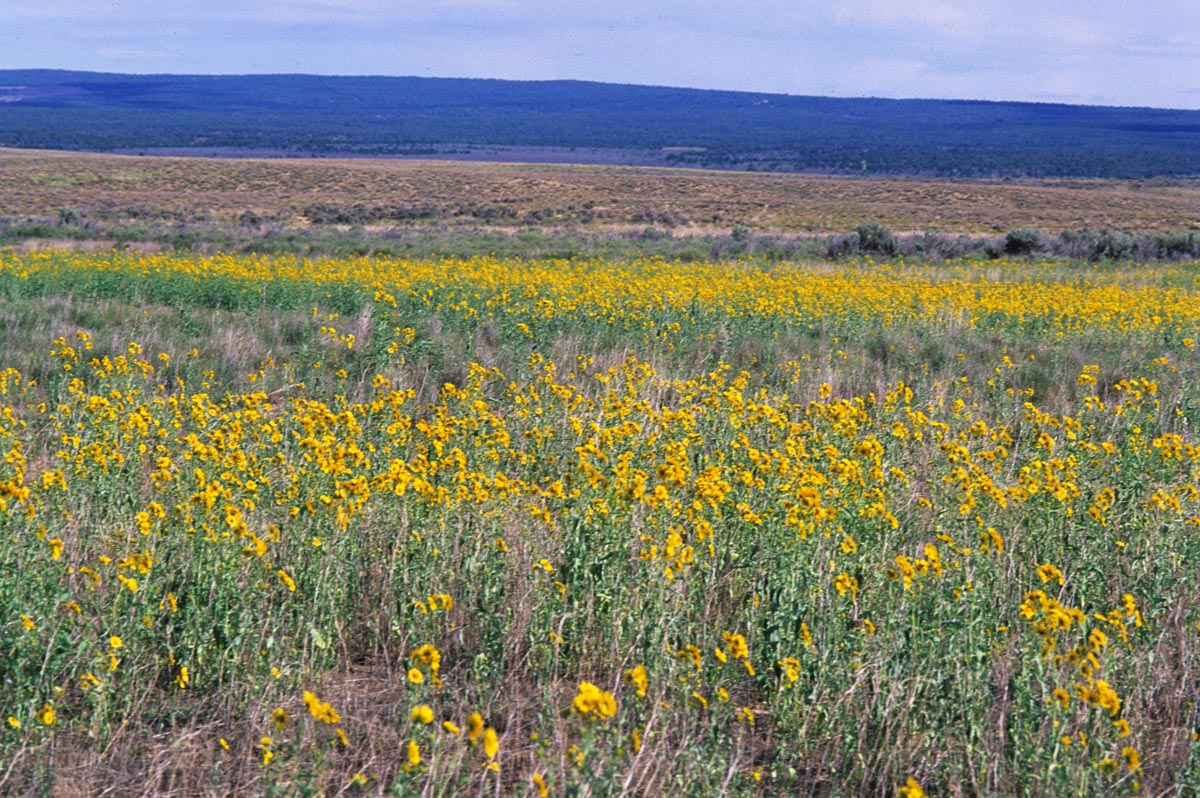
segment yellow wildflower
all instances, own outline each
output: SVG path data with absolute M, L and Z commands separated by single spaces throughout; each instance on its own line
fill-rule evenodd
M 469 741 L 473 744 L 477 743 L 483 735 L 485 726 L 482 716 L 477 712 L 472 712 L 467 719 L 467 733 Z
M 316 719 L 329 724 L 337 724 L 340 720 L 340 716 L 332 706 L 327 702 L 321 701 L 316 695 L 311 692 L 306 690 L 303 694 L 303 699 L 308 708 L 311 715 Z
M 617 708 L 615 699 L 611 692 L 602 690 L 592 683 L 584 681 L 579 684 L 579 691 L 573 700 L 573 707 L 580 716 L 601 719 L 606 719 L 615 715 Z
M 1045 583 L 1056 580 L 1060 586 L 1064 584 L 1064 574 L 1056 567 L 1048 562 L 1038 567 L 1038 575 L 1042 582 Z
M 415 770 L 421 766 L 422 760 L 418 744 L 415 740 L 411 739 L 407 741 L 406 752 L 407 763 L 403 766 L 406 771 Z
M 644 665 L 640 664 L 631 669 L 625 671 L 625 678 L 626 682 L 634 686 L 638 697 L 644 697 L 648 688 L 648 679 Z
M 729 653 L 736 659 L 743 660 L 749 658 L 749 651 L 745 639 L 742 635 L 725 632 L 723 637 L 729 649 Z
M 483 737 L 483 746 L 485 755 L 490 759 L 495 759 L 499 750 L 499 746 L 498 737 L 496 731 L 489 726 L 485 731 Z
M 1140 770 L 1141 762 L 1140 756 L 1136 749 L 1130 746 L 1125 746 L 1121 752 L 1122 756 L 1126 761 L 1129 772 L 1135 772 Z

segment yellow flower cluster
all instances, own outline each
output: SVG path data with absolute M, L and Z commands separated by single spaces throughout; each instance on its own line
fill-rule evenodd
M 601 689 L 589 682 L 584 681 L 579 684 L 579 691 L 572 701 L 573 709 L 583 718 L 607 719 L 615 715 L 617 711 L 617 704 L 612 693 Z
M 1188 659 L 1198 621 L 1185 575 L 1199 565 L 1200 445 L 1190 350 L 1200 324 L 1199 286 L 1184 266 L 1140 279 L 1112 269 L 1064 280 L 1057 264 L 801 265 L 391 260 L 2 253 L 0 278 L 18 280 L 115 279 L 266 292 L 298 285 L 322 302 L 361 289 L 356 313 L 287 308 L 304 346 L 271 354 L 246 375 L 154 339 L 117 343 L 83 329 L 57 337 L 23 368 L 0 371 L 0 566 L 23 577 L 0 600 L 0 627 L 15 686 L 0 701 L 5 752 L 135 711 L 134 700 L 195 701 L 234 690 L 249 711 L 219 739 L 269 768 L 330 759 L 300 730 L 336 726 L 334 748 L 389 730 L 396 792 L 600 792 L 618 782 L 647 795 L 671 785 L 698 795 L 716 783 L 745 796 L 825 785 L 834 766 L 858 788 L 924 796 L 924 787 L 877 750 L 907 745 L 931 793 L 943 744 L 978 773 L 1020 748 L 1005 774 L 1027 791 L 1054 790 L 1062 772 L 1097 795 L 1140 767 L 1163 731 L 1144 721 L 1162 697 L 1143 680 L 1149 656 Z M 964 716 L 996 717 L 1015 706 L 1005 728 L 1015 748 L 956 728 Z M 402 704 L 380 725 L 376 706 L 339 697 L 361 688 Z M 962 340 L 923 338 L 951 326 Z M 377 774 L 356 773 L 350 785 L 373 783 Z

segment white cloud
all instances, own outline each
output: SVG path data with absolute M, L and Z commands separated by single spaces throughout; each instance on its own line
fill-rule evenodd
M 150 50 L 132 49 L 112 47 L 101 47 L 95 52 L 102 58 L 107 59 L 130 60 L 153 60 L 167 58 L 168 54 L 159 50 Z
M 833 19 L 840 24 L 873 27 L 892 27 L 899 26 L 918 29 L 929 34 L 948 33 L 961 37 L 975 38 L 984 34 L 992 24 L 993 16 L 991 4 L 985 2 L 965 3 L 946 0 L 908 0 L 904 3 L 893 0 L 840 0 L 833 5 Z
M 1124 36 L 1130 35 L 1128 31 L 1124 32 L 1106 24 L 1093 20 L 1057 16 L 1045 20 L 1046 30 L 1043 40 L 1057 44 L 1059 49 L 1085 51 L 1090 48 L 1106 47 L 1118 44 Z

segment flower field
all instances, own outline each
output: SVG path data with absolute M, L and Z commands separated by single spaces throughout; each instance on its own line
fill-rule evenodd
M 689 264 L 660 261 L 390 260 L 7 252 L 0 267 L 0 795 L 300 795 L 760 796 L 1185 795 L 1200 791 L 1200 434 L 1200 265 L 1116 266 L 1010 261 Z

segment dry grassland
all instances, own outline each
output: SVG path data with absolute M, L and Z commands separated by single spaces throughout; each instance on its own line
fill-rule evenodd
M 700 231 L 740 224 L 765 232 L 793 233 L 846 231 L 865 221 L 879 221 L 897 230 L 954 233 L 990 233 L 1027 226 L 1050 230 L 1100 228 L 1146 231 L 1187 229 L 1200 221 L 1200 181 L 1119 181 L 1091 180 L 983 181 L 738 173 L 629 167 L 499 164 L 413 160 L 274 160 L 137 157 L 0 149 L 0 216 L 25 217 L 55 213 L 64 208 L 119 217 L 151 213 L 176 215 L 185 220 L 233 221 L 248 210 L 283 224 L 304 224 L 303 209 L 314 204 L 435 210 L 442 224 L 458 219 L 477 226 L 481 218 L 549 225 L 571 223 L 599 230 L 661 220 Z

